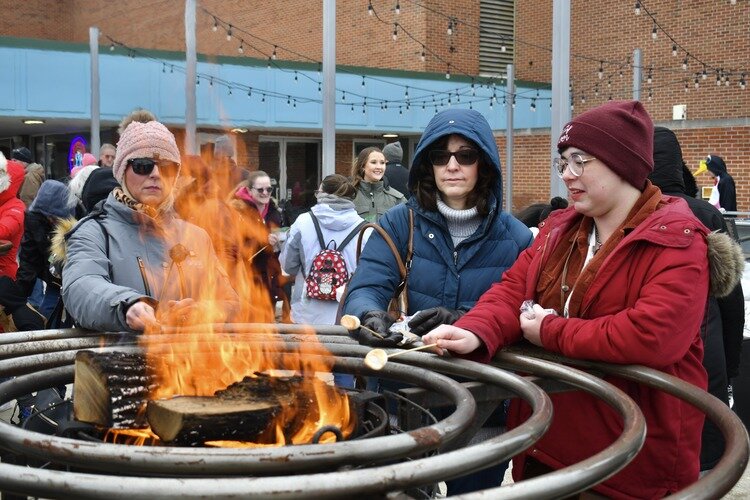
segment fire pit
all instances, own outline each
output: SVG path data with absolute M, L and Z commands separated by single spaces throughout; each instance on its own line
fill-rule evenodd
M 611 446 L 583 462 L 548 475 L 483 494 L 549 498 L 563 496 L 589 487 L 625 466 L 641 446 L 646 427 L 637 405 L 616 389 L 595 376 L 559 364 L 516 353 L 504 353 L 497 359 L 506 367 L 533 375 L 525 378 L 495 367 L 417 352 L 400 355 L 376 373 L 362 362 L 369 349 L 353 343 L 341 327 L 318 327 L 316 334 L 332 356 L 334 371 L 394 379 L 411 386 L 403 391 L 412 402 L 403 404 L 396 430 L 388 430 L 381 401 L 365 398 L 365 427 L 382 429 L 358 438 L 327 443 L 253 448 L 224 448 L 121 445 L 81 439 L 46 435 L 0 423 L 0 447 L 22 457 L 50 462 L 55 470 L 0 464 L 0 490 L 52 498 L 136 498 L 205 496 L 221 498 L 244 496 L 287 498 L 348 497 L 414 490 L 506 460 L 534 443 L 543 435 L 551 420 L 552 408 L 544 390 L 586 390 L 611 405 L 624 419 L 624 432 Z M 74 356 L 82 348 L 102 352 L 133 349 L 136 338 L 127 335 L 84 332 L 76 329 L 4 334 L 0 339 L 0 376 L 17 376 L 0 385 L 0 404 L 30 392 L 72 382 Z M 732 414 L 703 395 L 647 371 L 637 373 L 647 383 L 660 386 L 694 403 L 722 428 L 729 444 L 723 459 L 714 471 L 695 485 L 703 495 L 720 496 L 737 481 L 747 460 L 747 436 Z M 520 427 L 474 446 L 465 445 L 491 407 L 504 397 L 521 397 L 534 409 L 531 418 Z M 282 347 L 273 356 L 283 358 L 303 352 L 310 339 L 309 328 L 278 325 Z M 230 325 L 215 333 L 218 337 L 264 342 L 269 325 Z M 422 407 L 447 405 L 454 410 L 443 420 L 424 423 Z M 161 343 L 180 345 L 180 335 L 164 335 Z M 304 357 L 330 357 L 316 348 Z M 633 376 L 625 367 L 614 367 L 620 376 Z M 450 376 L 471 380 L 460 384 Z

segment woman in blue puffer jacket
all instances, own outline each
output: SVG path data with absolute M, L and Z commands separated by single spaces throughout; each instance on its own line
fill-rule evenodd
M 502 184 L 498 151 L 491 128 L 485 118 L 475 110 L 449 109 L 434 116 L 428 125 L 416 149 L 409 175 L 410 198 L 406 204 L 397 205 L 386 212 L 379 221 L 405 260 L 409 237 L 409 210 L 414 213 L 412 262 L 407 282 L 408 304 L 409 328 L 414 334 L 423 335 L 442 323 L 451 324 L 467 311 L 493 283 L 500 281 L 503 274 L 532 242 L 532 234 L 524 224 L 502 210 Z M 375 346 L 392 347 L 402 340 L 402 334 L 388 332 L 395 319 L 385 311 L 401 279 L 395 258 L 380 233 L 373 232 L 363 252 L 357 269 L 349 285 L 343 312 L 360 317 L 362 325 L 380 334 L 382 339 L 362 329 L 355 331 L 359 343 Z M 448 494 L 452 495 L 499 486 L 507 463 L 503 463 L 461 478 L 448 481 Z M 491 417 L 487 425 L 496 426 L 502 424 Z
M 499 155 L 492 131 L 486 119 L 476 110 L 448 109 L 434 116 L 427 126 L 415 152 L 409 175 L 410 198 L 408 202 L 388 210 L 379 221 L 405 259 L 409 236 L 409 209 L 414 212 L 413 257 L 407 285 L 409 310 L 404 312 L 408 317 L 419 312 L 409 323 L 411 331 L 420 335 L 443 323 L 452 323 L 473 305 L 493 283 L 500 281 L 503 273 L 532 241 L 532 235 L 526 226 L 502 209 L 502 184 Z M 382 237 L 374 232 L 363 252 L 358 268 L 350 284 L 344 308 L 345 313 L 358 316 L 363 325 L 387 337 L 381 339 L 365 331 L 358 333 L 360 342 L 370 345 L 392 347 L 402 339 L 400 335 L 387 332 L 394 319 L 385 312 L 400 279 L 396 261 Z

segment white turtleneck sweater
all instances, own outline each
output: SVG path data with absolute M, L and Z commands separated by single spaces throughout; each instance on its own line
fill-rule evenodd
M 473 234 L 481 224 L 483 217 L 479 215 L 476 206 L 465 210 L 459 210 L 453 209 L 447 205 L 438 196 L 437 203 L 438 211 L 443 215 L 446 220 L 451 237 L 453 241 L 454 248 L 461 242 Z

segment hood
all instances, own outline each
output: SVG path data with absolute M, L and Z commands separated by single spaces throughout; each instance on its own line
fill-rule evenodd
M 745 263 L 741 246 L 725 233 L 711 232 L 707 236 L 710 277 L 710 294 L 718 298 L 727 297 L 741 280 Z
M 648 177 L 654 185 L 660 188 L 663 193 L 668 194 L 684 194 L 685 190 L 683 175 L 683 158 L 681 148 L 676 136 L 672 131 L 664 127 L 655 127 L 654 132 L 654 169 Z
M 53 264 L 61 264 L 65 262 L 67 245 L 66 238 L 66 234 L 71 231 L 78 221 L 75 218 L 71 217 L 70 218 L 60 219 L 55 226 L 52 234 L 50 246 L 50 259 Z
M 706 165 L 709 171 L 710 171 L 716 175 L 721 175 L 727 173 L 727 169 L 723 158 L 717 155 L 711 154 L 706 157 Z
M 66 218 L 73 215 L 74 206 L 69 205 L 69 188 L 62 183 L 56 180 L 46 180 L 41 185 L 34 200 L 29 207 L 29 211 L 41 213 L 47 217 Z
M 487 165 L 495 169 L 498 173 L 496 185 L 494 190 L 498 205 L 502 205 L 502 180 L 501 165 L 495 137 L 486 119 L 478 111 L 469 109 L 450 108 L 435 115 L 430 121 L 424 131 L 416 148 L 409 173 L 408 187 L 410 192 L 416 184 L 416 178 L 420 169 L 414 167 L 421 164 L 432 143 L 447 135 L 458 134 L 472 141 L 479 147 Z
M 345 210 L 333 210 L 328 204 L 318 203 L 310 209 L 319 221 L 322 227 L 332 231 L 343 231 L 359 223 L 363 220 L 354 208 L 353 203 L 351 209 Z
M 25 169 L 22 163 L 15 160 L 7 160 L 0 152 L 0 205 L 16 197 L 24 181 Z

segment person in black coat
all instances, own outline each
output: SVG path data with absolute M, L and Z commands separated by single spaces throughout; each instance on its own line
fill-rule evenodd
M 409 169 L 402 164 L 403 152 L 400 142 L 395 142 L 386 145 L 382 151 L 387 163 L 386 164 L 385 176 L 388 180 L 388 184 L 394 189 L 398 191 L 407 198 L 409 197 L 409 192 L 407 187 L 409 174 Z
M 741 287 L 739 283 L 728 296 L 720 299 L 709 297 L 708 310 L 702 326 L 702 336 L 704 343 L 704 359 L 703 364 L 708 374 L 708 392 L 728 404 L 728 381 L 738 373 L 744 326 L 744 299 Z M 711 230 L 727 233 L 727 227 L 721 212 L 709 203 L 686 194 L 683 176 L 683 159 L 680 145 L 674 133 L 665 127 L 655 127 L 654 136 L 654 170 L 648 178 L 666 194 L 684 198 L 694 215 Z M 707 419 L 702 433 L 701 470 L 712 469 L 724 452 L 724 439 L 718 428 Z M 675 304 L 675 307 L 685 307 L 687 304 Z
M 732 212 L 737 210 L 736 201 L 736 191 L 734 179 L 729 174 L 724 160 L 718 155 L 713 154 L 706 157 L 706 166 L 712 177 L 718 178 L 717 187 L 719 194 L 719 205 L 722 210 Z
M 47 287 L 44 299 L 40 307 L 40 311 L 45 317 L 49 317 L 60 296 L 61 277 L 51 270 L 50 261 L 50 250 L 52 234 L 59 220 L 72 217 L 74 208 L 69 203 L 69 189 L 62 183 L 55 180 L 46 180 L 42 184 L 34 200 L 27 211 L 23 236 L 21 242 L 19 256 L 19 267 L 16 278 L 16 282 L 24 297 L 28 297 L 32 292 L 37 279 L 44 281 Z

